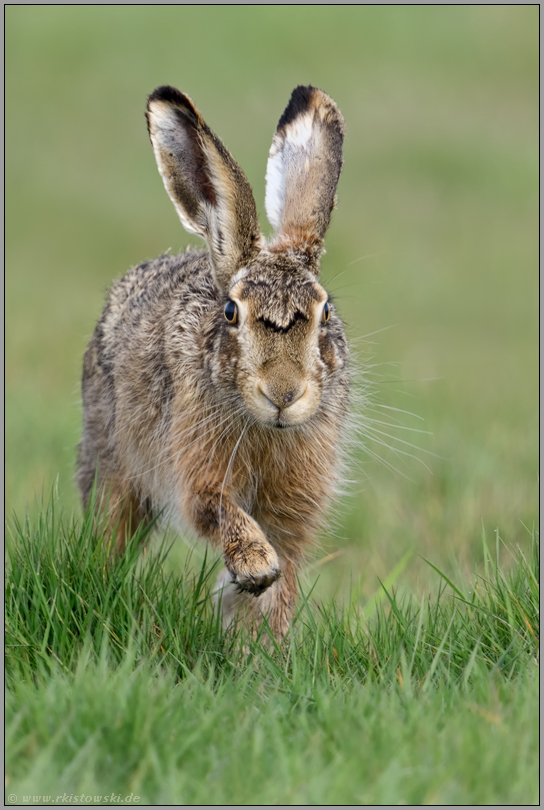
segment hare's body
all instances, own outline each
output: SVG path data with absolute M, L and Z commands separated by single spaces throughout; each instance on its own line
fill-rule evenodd
M 86 503 L 95 478 L 105 493 L 119 552 L 138 523 L 157 514 L 212 541 L 223 551 L 228 573 L 221 583 L 234 582 L 238 590 L 223 593 L 223 609 L 228 620 L 238 608 L 253 615 L 266 614 L 278 637 L 286 632 L 296 593 L 296 569 L 319 527 L 337 482 L 340 443 L 348 402 L 347 348 L 341 323 L 317 279 L 322 238 L 329 220 L 341 164 L 342 120 L 333 101 L 315 88 L 298 88 L 278 127 L 270 157 L 267 209 L 278 235 L 267 245 L 258 231 L 254 202 L 247 181 L 229 153 L 208 129 L 186 96 L 170 88 L 159 88 L 148 101 L 148 125 L 162 176 L 185 227 L 205 237 L 210 250 L 163 256 L 132 269 L 113 288 L 85 356 L 83 376 L 84 431 L 79 450 L 78 482 Z

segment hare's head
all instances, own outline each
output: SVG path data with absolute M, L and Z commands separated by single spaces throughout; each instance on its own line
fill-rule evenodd
M 205 358 L 217 389 L 240 396 L 246 409 L 261 424 L 278 428 L 302 425 L 328 403 L 345 399 L 347 382 L 347 350 L 341 322 L 318 278 L 323 241 L 330 219 L 342 163 L 343 117 L 333 101 L 321 89 L 296 87 L 274 135 L 267 168 L 266 211 L 276 233 L 267 243 L 260 232 L 253 195 L 245 175 L 225 147 L 205 123 L 189 98 L 171 87 L 160 87 L 148 98 L 147 117 L 150 136 L 164 184 L 186 229 L 205 238 L 221 300 L 214 315 L 213 357 Z

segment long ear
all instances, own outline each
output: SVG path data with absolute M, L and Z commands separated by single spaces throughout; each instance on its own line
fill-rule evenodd
M 282 248 L 287 247 L 308 251 L 320 247 L 329 223 L 332 210 L 334 206 L 336 189 L 343 162 L 342 147 L 344 135 L 344 119 L 334 101 L 322 91 L 310 86 L 299 86 L 293 92 L 288 105 L 280 119 L 270 150 L 266 178 L 266 209 L 268 218 L 276 232 L 276 245 Z
M 255 203 L 250 185 L 241 169 L 221 142 L 205 123 L 189 97 L 172 87 L 164 86 L 156 89 L 148 98 L 147 107 L 148 130 L 164 185 L 187 231 L 197 234 L 206 240 L 214 267 L 216 279 L 221 288 L 228 289 L 230 279 L 240 268 L 249 263 L 260 249 L 261 239 Z

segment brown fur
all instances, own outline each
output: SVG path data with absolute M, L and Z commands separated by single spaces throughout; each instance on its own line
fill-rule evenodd
M 241 612 L 251 623 L 264 613 L 278 638 L 287 632 L 296 597 L 296 571 L 323 521 L 338 480 L 341 460 L 341 442 L 348 404 L 348 352 L 342 325 L 333 305 L 326 324 L 321 316 L 328 296 L 317 280 L 322 240 L 330 218 L 341 162 L 343 120 L 332 99 L 314 88 L 297 88 L 274 136 L 286 139 L 290 150 L 284 185 L 272 202 L 282 214 L 273 242 L 267 247 L 258 229 L 253 198 L 245 176 L 186 96 L 171 88 L 158 88 L 148 100 L 149 131 L 164 183 L 186 228 L 205 237 L 209 252 L 191 250 L 180 256 L 163 256 L 132 269 L 110 290 L 108 302 L 85 355 L 82 384 L 84 409 L 77 478 L 85 504 L 95 478 L 106 495 L 119 553 L 138 522 L 158 515 L 197 532 L 222 550 L 227 572 L 220 584 L 235 583 L 236 593 L 224 589 L 222 606 L 226 622 Z M 299 156 L 296 134 L 298 115 L 318 129 L 307 133 Z M 236 323 L 228 324 L 223 310 L 229 299 L 237 305 Z

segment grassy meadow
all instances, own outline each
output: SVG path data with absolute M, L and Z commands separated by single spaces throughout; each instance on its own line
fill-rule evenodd
M 137 795 L 143 803 L 212 804 L 527 804 L 538 803 L 538 566 L 538 6 L 528 6 L 197 6 L 11 6 L 5 12 L 6 94 L 6 511 L 8 522 L 7 591 L 7 802 L 40 804 L 32 797 L 59 797 Z M 199 241 L 184 232 L 158 175 L 144 120 L 146 95 L 165 82 L 186 91 L 241 165 L 253 186 L 263 232 L 270 233 L 264 209 L 264 176 L 273 131 L 295 85 L 312 83 L 334 97 L 346 119 L 345 160 L 321 274 L 345 321 L 359 368 L 358 383 L 372 386 L 365 431 L 355 437 L 351 492 L 338 505 L 316 555 L 301 576 L 300 614 L 283 649 L 256 640 L 245 650 L 243 632 L 222 633 L 208 598 L 214 560 L 179 539 L 156 537 L 143 561 L 132 556 L 112 570 L 95 547 L 72 480 L 82 415 L 79 388 L 82 358 L 110 283 L 133 264 Z

